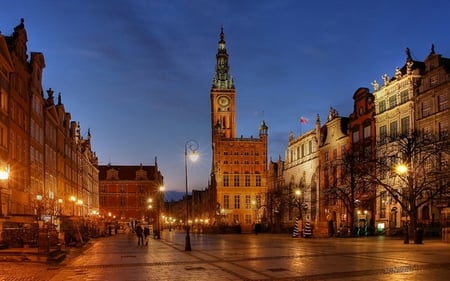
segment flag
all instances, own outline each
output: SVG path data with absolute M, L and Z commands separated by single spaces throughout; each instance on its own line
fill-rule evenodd
M 299 122 L 303 124 L 307 124 L 309 120 L 307 118 L 302 116 L 301 118 L 300 116 Z

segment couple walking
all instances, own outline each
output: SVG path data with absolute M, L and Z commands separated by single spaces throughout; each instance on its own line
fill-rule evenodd
M 148 226 L 147 225 L 143 227 L 142 226 L 141 224 L 137 224 L 135 228 L 135 232 L 138 238 L 138 246 L 143 245 L 145 241 L 145 245 L 148 245 L 148 236 L 150 235 L 150 231 Z

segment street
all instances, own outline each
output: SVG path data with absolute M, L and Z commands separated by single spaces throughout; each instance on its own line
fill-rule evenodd
M 342 238 L 314 239 L 293 238 L 288 234 L 241 234 L 211 235 L 191 234 L 192 252 L 185 252 L 185 233 L 165 230 L 161 234 L 161 240 L 149 239 L 149 246 L 138 246 L 136 236 L 124 234 L 92 240 L 84 249 L 72 249 L 66 259 L 61 264 L 53 265 L 24 262 L 20 263 L 4 262 L 0 263 L 0 280 L 38 280 L 42 281 L 77 280 L 246 280 L 363 280 L 450 280 L 450 243 L 444 243 L 437 239 L 425 240 L 423 245 L 403 244 L 403 240 L 386 237 Z

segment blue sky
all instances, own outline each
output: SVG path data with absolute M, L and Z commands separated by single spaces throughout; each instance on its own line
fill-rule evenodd
M 367 87 L 372 90 L 371 81 L 378 80 L 381 84 L 381 76 L 386 73 L 391 77 L 397 66 L 402 67 L 406 60 L 405 48 L 409 47 L 414 60 L 424 60 L 434 42 L 436 52 L 450 58 L 450 37 L 447 30 L 450 2 L 444 0 L 432 1 L 356 1 L 240 0 L 236 1 L 196 0 L 139 0 L 81 0 L 77 1 L 23 0 L 19 5 L 12 1 L 0 4 L 0 31 L 5 35 L 10 35 L 23 17 L 28 34 L 28 51 L 44 53 L 46 64 L 43 75 L 43 87 L 62 94 L 62 101 L 74 120 L 79 121 L 84 135 L 91 129 L 93 149 L 97 154 L 101 165 L 112 164 L 117 165 L 154 164 L 155 156 L 165 179 L 166 190 L 184 191 L 184 147 L 187 140 L 196 139 L 200 146 L 201 159 L 188 167 L 190 189 L 204 189 L 208 183 L 211 164 L 210 93 L 220 28 L 224 27 L 226 44 L 237 93 L 237 136 L 258 136 L 258 128 L 263 118 L 269 127 L 269 160 L 284 156 L 290 130 L 296 136 L 312 128 L 316 115 L 320 114 L 323 124 L 331 106 L 337 109 L 341 116 L 347 116 L 352 112 L 353 103 L 352 96 L 358 87 Z M 309 118 L 309 124 L 301 125 L 298 120 L 302 116 Z

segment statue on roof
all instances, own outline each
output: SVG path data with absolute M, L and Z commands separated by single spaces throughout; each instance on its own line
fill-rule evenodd
M 378 80 L 375 80 L 371 83 L 374 89 L 374 91 L 378 91 L 379 89 L 379 85 L 377 81 Z
M 389 82 L 389 76 L 387 74 L 383 74 L 385 75 L 382 75 L 382 78 L 384 82 L 384 85 L 387 85 Z
M 328 118 L 328 121 L 330 121 L 335 118 L 340 116 L 339 115 L 339 114 L 337 110 L 332 107 L 330 107 Z

